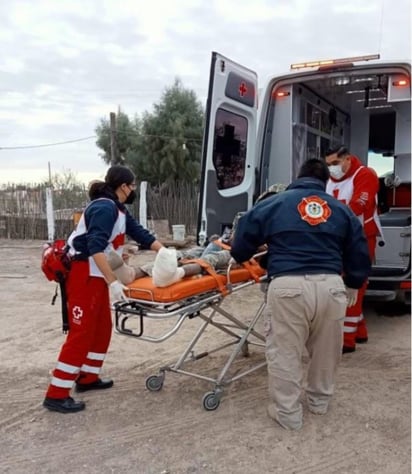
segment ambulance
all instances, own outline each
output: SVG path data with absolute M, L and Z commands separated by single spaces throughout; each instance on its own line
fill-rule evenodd
M 408 61 L 383 61 L 376 55 L 317 61 L 292 65 L 289 72 L 269 78 L 264 87 L 259 91 L 257 73 L 213 51 L 212 55 L 202 156 L 202 167 L 198 219 L 198 243 L 202 244 L 213 234 L 221 235 L 230 228 L 235 215 L 250 208 L 260 194 L 274 184 L 288 184 L 294 179 L 301 164 L 309 158 L 323 158 L 328 148 L 343 144 L 366 165 L 373 167 L 379 175 L 380 187 L 378 198 L 379 214 L 383 235 L 378 241 L 376 256 L 367 292 L 369 298 L 388 301 L 399 300 L 410 305 L 411 281 L 411 66 Z

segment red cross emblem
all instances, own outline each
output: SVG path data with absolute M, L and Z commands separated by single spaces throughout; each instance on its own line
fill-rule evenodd
M 75 320 L 79 320 L 82 317 L 83 313 L 82 309 L 78 306 L 75 306 L 72 311 L 73 317 Z
M 248 90 L 245 83 L 243 82 L 241 82 L 241 83 L 238 90 L 241 97 L 245 96 Z
M 332 212 L 326 201 L 322 199 L 317 196 L 308 196 L 310 197 L 303 198 L 297 207 L 302 219 L 309 224 L 313 226 L 327 221 L 330 216 Z

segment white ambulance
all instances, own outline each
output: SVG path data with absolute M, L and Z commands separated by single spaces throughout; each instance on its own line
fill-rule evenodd
M 275 183 L 288 184 L 294 179 L 302 162 L 308 158 L 323 157 L 327 149 L 336 145 L 344 144 L 366 164 L 374 168 L 380 176 L 379 212 L 385 240 L 379 240 L 367 296 L 388 301 L 398 299 L 410 304 L 411 197 L 411 68 L 408 62 L 382 62 L 377 55 L 322 61 L 292 65 L 289 73 L 270 78 L 258 95 L 257 74 L 213 51 L 212 56 L 203 148 L 201 184 L 198 221 L 198 243 L 203 243 L 213 234 L 222 234 L 231 224 L 236 213 L 249 209 L 260 194 Z

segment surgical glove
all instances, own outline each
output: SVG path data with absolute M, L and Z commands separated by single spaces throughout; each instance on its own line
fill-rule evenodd
M 354 306 L 356 304 L 358 293 L 358 291 L 359 290 L 347 287 L 346 288 L 347 306 L 350 307 Z
M 124 293 L 125 290 L 129 289 L 119 281 L 115 280 L 114 282 L 110 283 L 109 287 L 110 297 L 113 302 L 120 301 L 127 301 L 127 297 Z

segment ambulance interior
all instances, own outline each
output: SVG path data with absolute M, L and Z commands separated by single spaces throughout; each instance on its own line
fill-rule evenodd
M 384 240 L 379 241 L 374 272 L 381 275 L 403 274 L 410 269 L 411 179 L 411 115 L 410 76 L 402 69 L 371 69 L 353 70 L 307 75 L 274 83 L 271 92 L 270 105 L 264 131 L 264 137 L 270 137 L 263 147 L 261 159 L 261 186 L 295 178 L 300 165 L 308 158 L 323 158 L 327 149 L 335 145 L 346 144 L 351 152 L 358 156 L 362 162 L 374 168 L 380 178 L 380 187 L 378 201 L 381 224 L 384 228 Z M 286 170 L 281 157 L 292 156 L 291 169 Z M 285 130 L 287 122 L 293 125 Z

